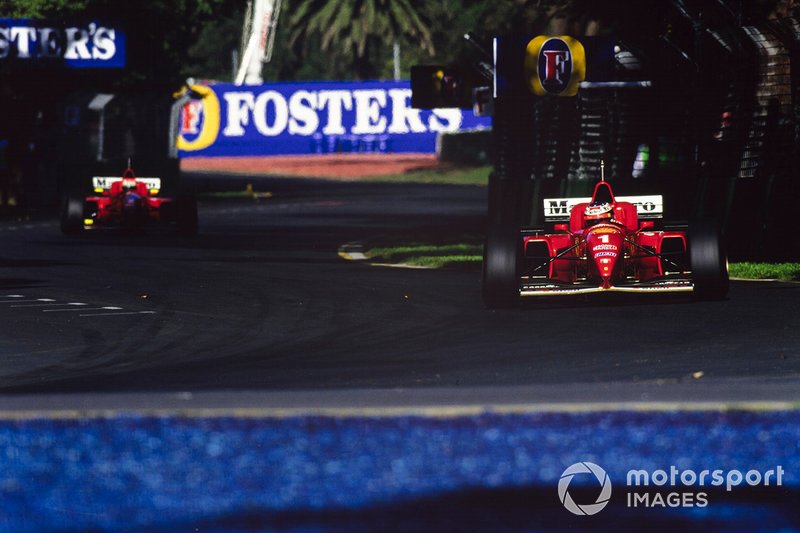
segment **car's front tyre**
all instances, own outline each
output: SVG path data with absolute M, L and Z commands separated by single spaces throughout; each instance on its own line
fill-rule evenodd
M 690 223 L 688 235 L 689 247 L 689 254 L 695 298 L 703 300 L 721 300 L 726 297 L 729 289 L 729 279 L 727 257 L 721 233 L 717 226 L 711 221 L 701 220 Z
M 63 234 L 72 235 L 81 233 L 84 229 L 84 202 L 83 198 L 67 195 L 63 197 L 60 222 L 60 228 Z
M 484 303 L 489 309 L 512 307 L 519 303 L 519 281 L 520 247 L 519 231 L 517 227 L 506 225 L 494 224 L 489 227 L 484 248 L 482 294 Z

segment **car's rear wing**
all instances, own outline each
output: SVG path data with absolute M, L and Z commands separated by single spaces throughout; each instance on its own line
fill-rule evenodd
M 543 204 L 545 220 L 548 222 L 567 222 L 570 218 L 571 209 L 578 204 L 591 202 L 592 197 L 584 197 L 580 198 L 562 198 L 544 199 Z M 646 195 L 644 196 L 617 196 L 615 201 L 620 201 L 632 203 L 636 206 L 639 219 L 656 219 L 663 218 L 663 195 Z
M 113 183 L 121 181 L 124 178 L 117 176 L 106 177 L 100 176 L 96 176 L 92 178 L 92 183 L 95 193 L 101 193 L 110 189 Z M 145 183 L 151 194 L 155 195 L 161 190 L 161 179 L 157 177 L 136 177 L 135 179 L 139 182 Z

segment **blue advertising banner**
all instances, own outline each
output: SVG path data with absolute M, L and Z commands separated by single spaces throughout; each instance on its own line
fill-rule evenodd
M 207 156 L 253 156 L 352 153 L 434 153 L 436 133 L 487 128 L 491 126 L 491 117 L 475 117 L 472 112 L 453 109 L 416 110 L 410 107 L 411 91 L 409 81 L 394 82 L 330 82 L 269 84 L 254 86 L 238 86 L 230 84 L 195 85 L 190 88 L 201 97 L 186 104 L 182 111 L 178 145 L 180 157 Z
M 125 66 L 126 38 L 123 30 L 96 22 L 89 22 L 79 25 L 65 26 L 38 20 L 0 18 L 0 61 L 12 61 L 35 64 L 39 63 L 48 64 L 55 62 L 71 68 L 121 68 Z

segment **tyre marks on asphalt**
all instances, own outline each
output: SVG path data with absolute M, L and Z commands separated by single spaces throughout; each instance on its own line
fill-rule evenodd
M 132 310 L 117 306 L 105 306 L 83 302 L 61 301 L 51 298 L 42 298 L 30 297 L 20 294 L 0 295 L 0 304 L 10 309 L 38 311 L 45 313 L 76 313 L 80 317 L 106 317 L 157 314 L 151 310 Z
M 0 225 L 0 233 L 5 232 L 13 232 L 21 230 L 28 230 L 46 228 L 58 228 L 58 223 L 51 221 L 46 222 L 28 223 L 21 224 L 7 225 Z
M 118 313 L 95 313 L 80 315 L 78 316 L 114 316 L 147 315 L 153 315 L 157 313 L 154 311 L 128 311 L 130 312 Z

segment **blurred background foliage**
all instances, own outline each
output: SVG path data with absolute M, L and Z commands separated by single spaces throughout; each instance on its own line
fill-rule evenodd
M 393 72 L 393 46 L 396 41 L 400 48 L 401 77 L 408 79 L 410 65 L 425 63 L 448 63 L 472 59 L 476 55 L 462 36 L 470 31 L 488 47 L 492 36 L 511 32 L 586 35 L 608 33 L 626 19 L 641 19 L 640 31 L 660 31 L 657 21 L 647 19 L 646 10 L 636 7 L 648 3 L 613 0 L 283 0 L 272 62 L 265 65 L 263 73 L 265 81 L 375 79 L 391 79 Z M 175 85 L 188 77 L 226 81 L 232 80 L 234 56 L 241 53 L 242 30 L 246 8 L 246 0 L 140 0 L 136 2 L 120 2 L 116 0 L 0 0 L 0 17 L 24 17 L 60 20 L 96 18 L 105 21 L 123 21 L 129 36 L 128 69 L 123 78 L 125 82 L 146 80 Z M 786 8 L 787 0 L 750 0 L 743 3 L 748 11 L 765 14 Z

